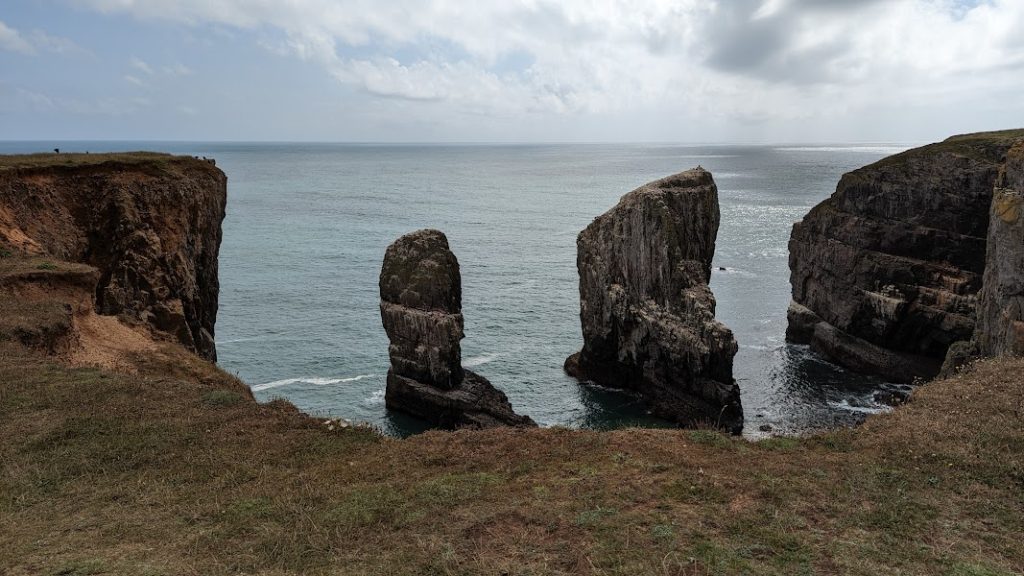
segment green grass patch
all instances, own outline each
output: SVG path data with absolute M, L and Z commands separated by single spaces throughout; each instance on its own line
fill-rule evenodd
M 205 406 L 212 407 L 230 407 L 239 404 L 243 399 L 242 395 L 236 392 L 228 390 L 217 389 L 205 392 L 202 396 L 202 402 Z
M 716 447 L 720 448 L 733 447 L 734 442 L 729 436 L 717 431 L 700 429 L 702 430 L 692 430 L 687 432 L 687 436 L 692 442 L 703 445 Z

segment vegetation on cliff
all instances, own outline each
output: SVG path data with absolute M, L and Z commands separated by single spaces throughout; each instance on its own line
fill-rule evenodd
M 382 437 L 371 429 L 304 415 L 284 400 L 258 405 L 244 384 L 170 339 L 162 339 L 127 315 L 98 314 L 97 288 L 107 270 L 42 252 L 27 252 L 7 234 L 0 243 L 0 575 L 447 574 L 927 574 L 1005 576 L 1024 571 L 1024 360 L 984 361 L 949 379 L 920 386 L 907 406 L 869 419 L 863 427 L 804 438 L 777 438 L 753 444 L 708 430 L 624 430 L 605 432 L 539 428 L 427 433 L 404 440 Z
M 799 573 L 1009 575 L 1024 569 L 1024 388 L 1024 360 L 985 361 L 955 378 L 922 386 L 909 404 L 891 414 L 873 417 L 862 427 L 801 439 L 778 438 L 753 444 L 710 431 L 652 430 L 589 431 L 546 429 L 433 432 L 402 440 L 304 415 L 283 401 L 257 405 L 242 383 L 173 343 L 156 343 L 146 351 L 120 350 L 127 364 L 117 371 L 67 364 L 66 359 L 28 346 L 0 327 L 0 572 L 7 574 L 566 574 L 795 574 Z M 14 295 L 24 280 L 10 277 L 43 265 L 5 248 L 0 283 L 5 320 L 16 314 L 22 330 L 51 324 L 50 308 L 73 305 L 80 292 L 57 281 L 36 301 Z M 55 268 L 75 266 L 50 259 Z

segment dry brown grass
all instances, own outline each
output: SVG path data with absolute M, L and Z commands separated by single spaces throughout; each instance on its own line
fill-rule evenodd
M 1024 570 L 1024 360 L 985 361 L 959 377 L 921 387 L 908 405 L 860 427 L 803 439 L 774 439 L 755 444 L 706 431 L 636 429 L 604 432 L 553 429 L 432 432 L 404 440 L 384 438 L 365 428 L 331 428 L 282 402 L 258 405 L 241 382 L 170 344 L 131 358 L 138 374 L 70 367 L 8 340 L 0 348 L 0 574 L 440 574 L 867 574 L 1008 575 Z

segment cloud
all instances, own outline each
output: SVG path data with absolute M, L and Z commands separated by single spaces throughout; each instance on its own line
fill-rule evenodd
M 193 71 L 188 67 L 179 63 L 172 65 L 163 67 L 162 71 L 164 75 L 174 77 L 180 77 L 192 75 Z
M 151 106 L 152 102 L 145 98 L 116 98 L 112 97 L 84 98 L 58 96 L 19 87 L 14 90 L 12 102 L 14 110 L 19 112 L 30 111 L 51 114 L 56 112 L 82 116 L 118 117 L 129 116 Z
M 0 49 L 27 54 L 31 54 L 35 53 L 35 49 L 17 30 L 10 27 L 0 20 Z
M 133 56 L 129 61 L 129 65 L 133 68 L 145 74 L 150 76 L 154 74 L 154 72 L 151 66 L 141 59 Z
M 0 49 L 32 55 L 36 54 L 40 51 L 63 54 L 85 51 L 72 41 L 66 38 L 49 35 L 41 30 L 35 29 L 26 34 L 24 34 L 0 21 Z
M 653 0 L 641 3 L 606 0 L 531 0 L 520 2 L 453 2 L 441 0 L 293 0 L 286 2 L 228 0 L 76 0 L 99 11 L 220 29 L 248 30 L 275 51 L 318 64 L 335 79 L 354 90 L 387 101 L 494 116 L 611 114 L 656 110 L 665 115 L 723 118 L 746 124 L 840 114 L 872 106 L 966 103 L 990 92 L 1011 94 L 1024 88 L 1024 48 L 1024 2 L 1013 0 L 966 2 L 962 0 Z M 143 62 L 132 64 L 147 75 L 154 70 Z

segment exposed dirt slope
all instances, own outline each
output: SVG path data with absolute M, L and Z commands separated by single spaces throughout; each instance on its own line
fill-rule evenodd
M 95 295 L 95 310 L 106 315 L 125 315 L 168 334 L 206 358 L 215 359 L 214 330 L 219 289 L 217 260 L 226 200 L 226 176 L 211 163 L 193 158 L 149 153 L 124 154 L 54 154 L 0 157 L 0 241 L 20 250 L 93 266 L 100 272 Z

